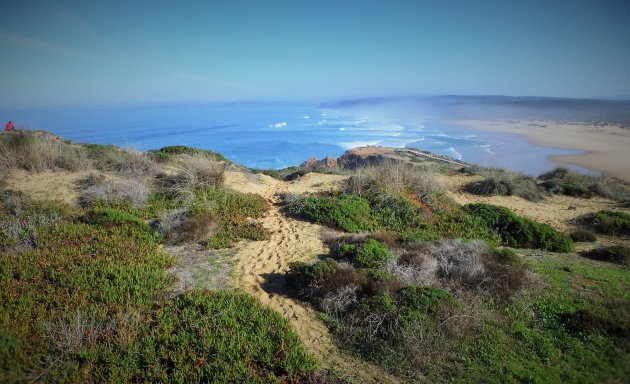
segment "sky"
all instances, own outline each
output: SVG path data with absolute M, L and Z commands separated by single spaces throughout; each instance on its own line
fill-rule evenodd
M 23 0 L 2 2 L 0 10 L 0 109 L 120 104 L 290 100 L 317 101 L 391 95 L 476 94 L 582 97 L 629 95 L 630 87 L 630 0 L 535 0 L 349 1 L 262 0 L 160 1 Z

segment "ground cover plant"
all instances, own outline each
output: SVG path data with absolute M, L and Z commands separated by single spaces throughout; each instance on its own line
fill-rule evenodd
M 374 238 L 393 239 L 386 235 L 352 235 L 332 232 L 326 239 L 332 250 L 329 256 L 312 264 L 293 263 L 286 276 L 294 295 L 310 303 L 319 311 L 343 348 L 390 371 L 405 380 L 414 381 L 422 379 L 440 382 L 596 382 L 604 380 L 622 380 L 629 374 L 630 342 L 630 279 L 621 267 L 594 265 L 588 260 L 549 253 L 534 257 L 532 250 L 524 257 L 507 248 L 495 249 L 479 241 L 444 240 L 435 242 L 400 243 L 393 241 L 389 247 Z M 369 249 L 385 249 L 390 255 L 377 263 L 365 264 L 357 259 L 358 250 L 367 244 Z M 585 280 L 590 282 L 589 288 L 575 291 L 574 286 Z
M 236 293 L 192 292 L 169 300 L 171 280 L 164 272 L 174 261 L 159 250 L 159 234 L 140 217 L 111 207 L 83 209 L 64 205 L 34 201 L 21 194 L 4 191 L 0 197 L 0 237 L 3 249 L 0 258 L 0 382 L 150 382 L 274 382 L 282 380 L 305 381 L 315 369 L 315 361 L 304 350 L 285 319 L 268 309 L 262 307 L 251 297 Z

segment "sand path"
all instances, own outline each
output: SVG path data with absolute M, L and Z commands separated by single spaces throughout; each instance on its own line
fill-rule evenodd
M 325 368 L 331 368 L 364 382 L 396 382 L 396 379 L 369 364 L 357 360 L 339 351 L 324 323 L 318 319 L 312 308 L 288 297 L 287 287 L 284 274 L 288 269 L 290 263 L 296 261 L 310 261 L 327 251 L 319 237 L 321 226 L 289 218 L 283 215 L 278 205 L 280 193 L 309 191 L 334 188 L 335 183 L 344 176 L 330 175 L 310 174 L 294 182 L 284 182 L 260 175 L 248 175 L 229 172 L 226 176 L 226 185 L 243 192 L 258 193 L 264 197 L 272 204 L 272 208 L 261 221 L 263 226 L 272 233 L 268 241 L 243 242 L 238 249 L 236 271 L 237 276 L 235 286 L 258 298 L 261 302 L 284 316 L 302 340 L 306 348 L 320 360 Z

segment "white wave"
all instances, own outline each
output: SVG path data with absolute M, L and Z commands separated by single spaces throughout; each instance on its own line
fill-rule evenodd
M 306 119 L 310 119 L 310 116 L 309 115 L 305 115 L 301 118 Z
M 491 155 L 493 155 L 496 153 L 494 152 L 489 148 L 485 148 L 484 151 L 485 152 Z
M 268 127 L 272 128 L 282 128 L 287 126 L 288 124 L 285 122 L 281 122 L 279 123 L 273 124 Z
M 455 148 L 451 147 L 446 150 L 454 155 L 452 157 L 458 160 L 462 160 L 462 154 L 458 152 Z
M 361 141 L 357 140 L 357 141 L 344 142 L 340 142 L 336 144 L 346 150 L 352 149 L 352 148 L 368 146 L 372 146 L 376 145 L 380 143 L 381 142 L 377 140 L 371 141 Z
M 483 145 L 471 145 L 471 147 L 476 148 L 487 148 L 491 147 L 491 144 L 485 144 Z
M 341 127 L 337 129 L 340 131 L 344 131 L 347 129 L 345 127 Z
M 318 125 L 320 126 L 328 123 L 328 120 L 324 119 L 325 120 L 321 120 L 317 122 L 317 126 Z

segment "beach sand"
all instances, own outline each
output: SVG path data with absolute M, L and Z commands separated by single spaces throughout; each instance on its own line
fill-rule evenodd
M 480 130 L 514 134 L 518 135 L 526 139 L 532 145 L 559 149 L 583 151 L 584 153 L 573 155 L 560 155 L 550 156 L 549 159 L 556 162 L 581 166 L 602 173 L 606 176 L 619 178 L 630 181 L 630 129 L 622 128 L 611 125 L 599 125 L 576 123 L 565 123 L 542 121 L 490 120 L 449 120 L 448 124 Z

